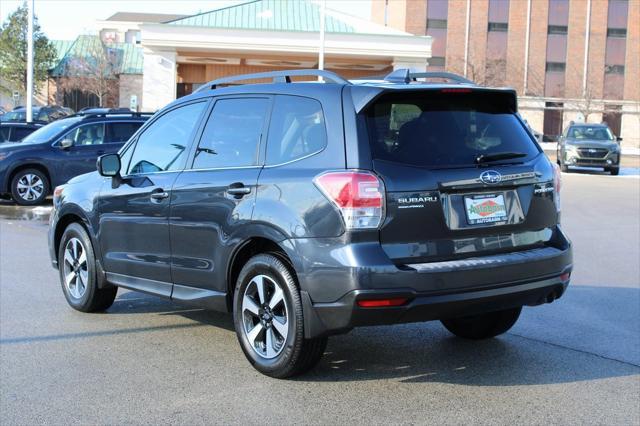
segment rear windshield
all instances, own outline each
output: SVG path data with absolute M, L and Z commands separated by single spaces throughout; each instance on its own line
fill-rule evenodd
M 464 167 L 475 166 L 478 156 L 488 157 L 496 154 L 509 153 L 521 154 L 516 158 L 495 161 L 490 164 L 521 162 L 530 160 L 540 152 L 515 114 L 505 96 L 492 93 L 444 93 L 431 91 L 391 94 L 382 97 L 366 110 L 368 128 L 373 158 L 431 168 Z

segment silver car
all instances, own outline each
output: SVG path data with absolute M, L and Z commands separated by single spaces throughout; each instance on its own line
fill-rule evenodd
M 572 123 L 565 130 L 558 141 L 557 152 L 557 161 L 563 172 L 568 172 L 570 166 L 601 167 L 613 175 L 618 175 L 620 162 L 621 152 L 620 142 L 622 138 L 614 136 L 611 130 L 606 123 L 599 124 L 587 123 Z

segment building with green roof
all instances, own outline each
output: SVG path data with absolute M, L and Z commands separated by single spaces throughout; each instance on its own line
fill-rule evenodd
M 188 94 L 206 81 L 229 75 L 284 69 L 318 68 L 319 39 L 321 7 L 318 3 L 308 0 L 255 0 L 209 11 L 191 16 L 180 17 L 160 23 L 141 23 L 141 44 L 144 48 L 143 94 L 142 98 L 144 110 L 157 110 L 177 97 Z M 325 68 L 351 78 L 381 74 L 397 68 L 410 68 L 424 70 L 431 55 L 431 37 L 417 36 L 327 8 L 325 16 Z
M 75 109 L 97 103 L 96 97 L 89 93 L 90 79 L 96 75 L 95 66 L 107 58 L 110 65 L 109 74 L 113 88 L 104 106 L 129 107 L 133 100 L 146 111 L 157 110 L 178 97 L 188 94 L 207 81 L 224 76 L 275 70 L 317 68 L 320 39 L 321 6 L 312 0 L 254 0 L 189 16 L 146 13 L 118 13 L 105 20 L 96 22 L 96 36 L 83 35 L 72 41 L 53 41 L 59 56 L 50 74 L 49 99 Z M 327 8 L 325 12 L 325 68 L 349 78 L 383 74 L 397 68 L 425 69 L 431 53 L 431 37 L 417 36 Z
M 129 107 L 131 95 L 141 98 L 141 89 L 144 57 L 141 46 L 132 43 L 114 42 L 104 42 L 99 36 L 91 35 L 82 35 L 71 41 L 63 40 L 52 40 L 57 53 L 56 61 L 49 72 L 50 80 L 47 86 L 47 96 L 50 103 L 60 104 L 78 110 L 85 107 L 96 106 L 123 107 Z M 104 79 L 107 83 L 107 89 L 101 94 L 92 89 L 97 78 Z M 130 92 L 132 87 L 137 87 L 137 93 L 123 93 Z

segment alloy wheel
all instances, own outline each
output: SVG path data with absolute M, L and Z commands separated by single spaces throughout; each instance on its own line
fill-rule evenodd
M 18 194 L 23 200 L 28 201 L 34 201 L 40 198 L 44 191 L 44 183 L 40 177 L 35 174 L 28 173 L 19 178 L 17 183 L 16 188 Z
M 63 269 L 65 286 L 72 297 L 80 300 L 87 290 L 89 274 L 85 248 L 80 240 L 76 238 L 71 238 L 67 243 L 64 250 Z
M 257 275 L 251 279 L 244 292 L 242 303 L 242 310 L 243 332 L 253 350 L 261 357 L 267 359 L 273 359 L 281 353 L 286 344 L 289 326 L 289 318 L 283 290 L 277 282 L 265 275 Z

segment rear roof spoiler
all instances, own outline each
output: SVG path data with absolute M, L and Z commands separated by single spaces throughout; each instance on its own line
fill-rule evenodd
M 517 98 L 517 93 L 514 89 L 508 88 L 490 88 L 478 86 L 461 86 L 427 84 L 423 85 L 401 85 L 378 86 L 354 85 L 349 87 L 356 113 L 360 113 L 369 105 L 381 96 L 392 93 L 399 94 L 403 93 L 428 92 L 434 92 L 451 93 L 451 96 L 456 96 L 460 93 L 494 93 L 508 98 L 509 108 L 514 114 L 518 111 Z

